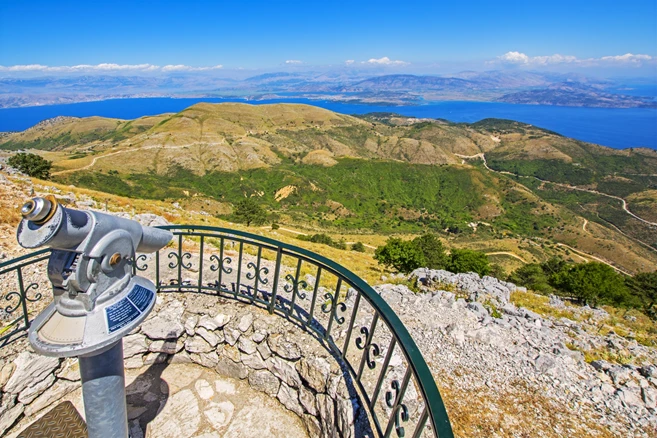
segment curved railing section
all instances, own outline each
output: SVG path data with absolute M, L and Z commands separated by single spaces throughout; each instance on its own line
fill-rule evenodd
M 170 245 L 154 254 L 137 256 L 133 264 L 133 271 L 154 281 L 160 292 L 190 292 L 214 295 L 257 306 L 287 319 L 312 334 L 332 352 L 347 368 L 375 431 L 381 436 L 415 437 L 431 435 L 443 438 L 453 436 L 447 413 L 431 372 L 416 344 L 400 319 L 376 291 L 363 280 L 334 261 L 302 248 L 250 233 L 217 227 L 172 225 L 160 227 L 174 232 L 174 240 Z M 40 251 L 0 265 L 0 280 L 7 284 L 7 275 L 15 275 L 16 290 L 4 293 L 5 299 L 12 302 L 4 311 L 18 322 L 0 338 L 0 345 L 29 327 L 28 303 L 37 299 L 33 284 L 25 285 L 23 271 L 35 263 L 42 263 L 47 257 L 47 251 Z

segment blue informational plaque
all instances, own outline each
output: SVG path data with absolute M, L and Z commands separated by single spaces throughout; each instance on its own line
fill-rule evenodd
M 112 333 L 127 325 L 136 319 L 148 308 L 149 304 L 153 298 L 154 292 L 142 286 L 135 284 L 129 294 L 121 300 L 105 309 L 108 331 L 108 333 Z

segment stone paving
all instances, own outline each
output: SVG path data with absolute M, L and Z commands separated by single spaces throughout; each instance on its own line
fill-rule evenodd
M 126 370 L 126 390 L 131 438 L 192 438 L 235 437 L 246 438 L 274 437 L 307 438 L 306 430 L 298 416 L 283 407 L 277 400 L 251 388 L 247 382 L 222 376 L 209 369 L 193 364 L 169 364 L 163 363 L 137 369 Z M 70 400 L 84 418 L 81 389 L 77 389 L 60 400 Z M 24 420 L 23 428 L 37 419 L 33 417 Z M 18 432 L 23 427 L 13 429 Z

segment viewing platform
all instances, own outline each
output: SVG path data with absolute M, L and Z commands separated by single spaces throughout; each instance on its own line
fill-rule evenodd
M 265 237 L 236 230 L 203 226 L 161 226 L 174 234 L 172 243 L 151 255 L 139 254 L 131 261 L 133 272 L 152 280 L 159 290 L 154 310 L 141 326 L 123 338 L 126 389 L 131 436 L 162 437 L 262 436 L 389 437 L 453 436 L 449 420 L 433 376 L 410 333 L 383 298 L 363 280 L 335 262 L 313 252 Z M 2 400 L 0 433 L 13 437 L 53 409 L 58 402 L 69 399 L 83 416 L 77 359 L 50 358 L 33 353 L 24 337 L 33 317 L 50 302 L 51 294 L 46 268 L 50 250 L 41 250 L 0 264 L 0 297 L 4 297 L 4 327 L 0 337 L 0 353 Z

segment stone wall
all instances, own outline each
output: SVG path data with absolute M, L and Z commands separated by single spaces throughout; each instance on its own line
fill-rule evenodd
M 124 338 L 124 361 L 127 369 L 140 368 L 158 363 L 194 363 L 216 371 L 219 375 L 248 381 L 251 387 L 277 399 L 285 407 L 300 417 L 310 436 L 368 436 L 367 418 L 351 385 L 349 375 L 317 338 L 291 322 L 250 305 L 206 295 L 189 294 L 159 294 L 155 309 L 139 329 Z M 29 350 L 3 359 L 0 380 L 2 391 L 2 403 L 0 409 L 0 435 L 11 430 L 12 426 L 25 416 L 37 418 L 48 411 L 58 400 L 80 387 L 77 360 L 43 357 L 32 352 L 24 339 L 13 345 L 13 350 Z

